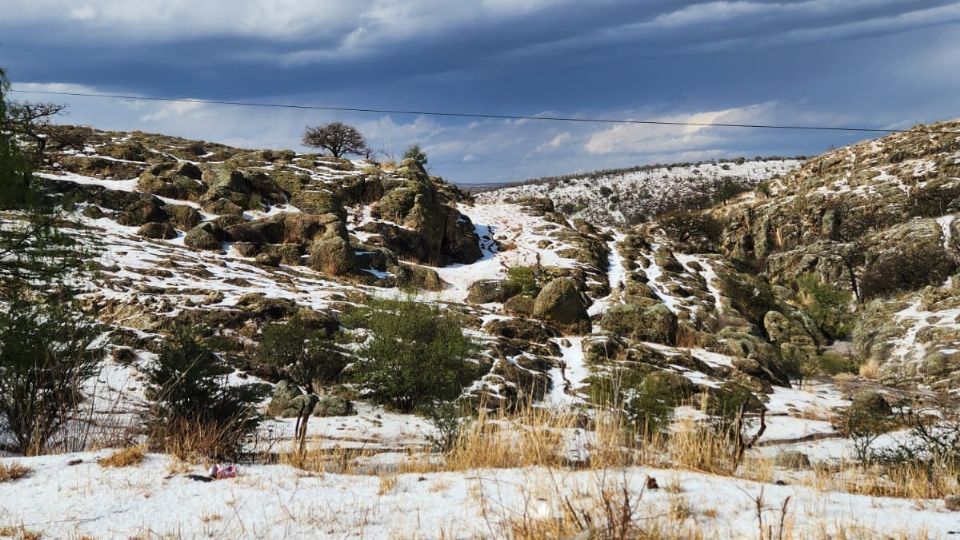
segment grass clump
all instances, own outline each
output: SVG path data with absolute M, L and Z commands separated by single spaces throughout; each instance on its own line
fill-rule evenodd
M 103 467 L 119 468 L 132 466 L 140 464 L 145 459 L 147 448 L 145 445 L 137 445 L 115 451 L 108 456 L 99 460 L 99 464 Z
M 4 482 L 15 481 L 28 475 L 32 472 L 31 468 L 16 462 L 12 462 L 10 463 L 0 463 L 0 482 Z

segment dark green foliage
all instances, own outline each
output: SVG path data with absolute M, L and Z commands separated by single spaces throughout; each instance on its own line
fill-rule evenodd
M 285 377 L 304 388 L 310 393 L 318 393 L 322 384 L 337 382 L 348 361 L 346 354 L 331 338 L 323 328 L 318 328 L 298 316 L 294 316 L 288 323 L 269 323 L 263 330 L 262 340 L 257 355 L 257 360 L 262 364 L 275 368 Z
M 768 283 L 759 277 L 743 273 L 726 273 L 720 276 L 719 285 L 721 290 L 730 300 L 732 307 L 740 313 L 750 322 L 762 329 L 765 314 L 772 310 L 778 310 L 778 306 Z
M 890 430 L 893 426 L 891 409 L 885 398 L 881 394 L 874 392 L 863 392 L 854 396 L 851 404 L 843 413 L 840 420 L 840 429 L 849 438 L 857 458 L 863 462 L 871 461 L 873 454 L 870 446 L 880 435 Z
M 613 193 L 613 191 L 607 186 L 601 186 L 599 190 L 600 194 L 605 198 L 609 198 Z
M 269 389 L 266 385 L 254 384 L 228 385 L 228 376 L 233 370 L 223 362 L 211 348 L 211 340 L 203 337 L 194 329 L 179 326 L 164 342 L 156 362 L 144 371 L 147 377 L 146 397 L 153 403 L 148 418 L 154 444 L 167 449 L 171 444 L 171 440 L 189 439 L 195 431 L 205 430 L 218 432 L 216 443 L 205 449 L 210 457 L 223 457 L 236 453 L 246 436 L 258 425 L 261 418 L 254 407 L 267 396 Z
M 70 303 L 40 302 L 28 294 L 4 298 L 4 308 L 0 313 L 0 414 L 20 451 L 26 454 L 39 454 L 46 450 L 48 442 L 66 422 L 82 400 L 79 388 L 83 382 L 96 374 L 99 361 L 102 356 L 102 348 L 93 345 L 101 330 L 71 307 Z
M 667 235 L 680 242 L 688 243 L 698 251 L 705 252 L 715 251 L 723 230 L 722 224 L 718 221 L 705 213 L 684 211 L 674 211 L 662 215 L 658 221 Z
M 803 274 L 797 280 L 801 304 L 819 329 L 827 336 L 833 339 L 839 339 L 848 335 L 853 326 L 853 316 L 850 310 L 850 305 L 852 298 L 850 293 L 822 280 L 814 274 Z
M 741 384 L 734 382 L 728 382 L 712 394 L 708 402 L 708 414 L 710 414 L 713 428 L 720 433 L 727 434 L 736 429 L 740 413 L 757 412 L 763 410 L 764 406 L 756 396 L 747 388 Z
M 677 392 L 677 386 L 671 380 L 671 376 L 681 376 L 672 373 L 662 372 L 655 372 L 649 374 L 638 384 L 625 390 L 624 409 L 630 422 L 643 434 L 650 436 L 665 429 L 669 424 L 673 414 L 673 410 L 684 396 Z
M 324 149 L 330 152 L 333 157 L 338 158 L 348 154 L 363 155 L 369 151 L 365 139 L 358 129 L 340 122 L 333 122 L 319 126 L 306 128 L 302 142 L 306 146 Z
M 428 156 L 419 144 L 414 144 L 407 148 L 403 156 L 403 159 L 412 159 L 424 167 L 428 164 Z
M 446 401 L 438 400 L 420 406 L 419 411 L 434 426 L 437 431 L 435 435 L 430 436 L 430 440 L 436 450 L 441 451 L 448 451 L 454 447 L 464 427 L 469 420 L 462 406 L 455 401 Z
M 95 343 L 100 330 L 73 307 L 74 292 L 69 284 L 86 262 L 88 253 L 57 228 L 57 215 L 33 189 L 29 165 L 8 131 L 0 129 L 0 211 L 8 211 L 0 222 L 0 421 L 14 438 L 19 451 L 29 454 L 41 453 L 69 419 L 82 399 L 79 389 L 83 382 L 94 374 L 103 349 Z M 4 94 L 9 86 L 4 74 L 0 69 L 0 125 L 6 125 L 8 109 Z
M 543 286 L 543 279 L 537 269 L 531 266 L 515 266 L 507 269 L 507 277 L 506 281 L 512 283 L 520 288 L 521 293 L 535 298 Z
M 468 360 L 477 350 L 472 340 L 463 335 L 461 321 L 455 316 L 443 311 L 438 307 L 409 300 L 379 300 L 372 303 L 362 318 L 362 325 L 373 333 L 373 337 L 360 351 L 361 360 L 353 364 L 353 374 L 356 381 L 365 387 L 376 401 L 390 405 L 400 411 L 409 412 L 420 406 L 431 403 L 435 400 L 453 400 L 459 397 L 464 387 L 474 380 L 477 374 L 476 365 Z

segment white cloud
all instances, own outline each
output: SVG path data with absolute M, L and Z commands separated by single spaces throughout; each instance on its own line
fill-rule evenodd
M 758 123 L 770 117 L 776 106 L 774 103 L 763 103 L 743 107 L 721 110 L 679 114 L 649 118 L 656 121 L 701 124 L 680 126 L 639 124 L 619 124 L 592 134 L 584 146 L 585 150 L 591 154 L 612 154 L 623 153 L 660 154 L 670 152 L 697 150 L 718 145 L 724 142 L 728 137 L 732 138 L 729 133 L 720 133 L 717 128 L 709 125 L 717 123 Z
M 543 153 L 556 150 L 568 144 L 574 137 L 568 132 L 563 132 L 538 146 L 534 151 L 534 153 Z

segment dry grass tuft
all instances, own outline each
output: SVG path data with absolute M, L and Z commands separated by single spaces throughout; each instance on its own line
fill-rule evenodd
M 127 467 L 140 464 L 144 460 L 147 449 L 145 445 L 138 445 L 118 450 L 106 457 L 99 460 L 99 464 L 103 467 Z
M 867 379 L 874 380 L 878 379 L 879 377 L 880 366 L 877 360 L 872 359 L 860 366 L 859 371 L 859 375 Z
M 23 526 L 0 526 L 0 537 L 9 537 L 18 540 L 39 540 L 43 537 L 41 533 L 27 529 Z
M 26 476 L 32 472 L 31 468 L 15 462 L 12 462 L 8 464 L 4 463 L 0 463 L 0 482 L 14 481 Z

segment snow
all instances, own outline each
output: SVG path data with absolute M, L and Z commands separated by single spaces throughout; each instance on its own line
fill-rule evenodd
M 537 229 L 545 226 L 559 229 L 560 225 L 548 223 L 540 217 L 531 215 L 521 206 L 513 204 L 478 204 L 473 206 L 459 205 L 458 210 L 471 219 L 480 238 L 483 257 L 472 264 L 459 264 L 433 268 L 443 280 L 451 285 L 446 290 L 433 294 L 424 294 L 425 298 L 442 301 L 463 302 L 467 297 L 469 286 L 479 280 L 505 278 L 507 268 L 521 266 L 552 266 L 569 268 L 578 265 L 576 261 L 560 256 L 556 252 L 570 246 Z M 549 241 L 553 244 L 545 248 L 537 247 L 540 241 Z M 508 249 L 497 249 L 495 239 Z
M 658 524 L 680 500 L 691 511 L 685 525 L 699 528 L 715 538 L 744 538 L 756 536 L 755 499 L 763 494 L 765 522 L 775 524 L 787 496 L 789 517 L 800 537 L 832 536 L 838 526 L 853 527 L 864 534 L 938 538 L 957 528 L 956 514 L 941 511 L 942 503 L 818 491 L 813 487 L 767 484 L 700 473 L 642 467 L 603 470 L 497 469 L 399 474 L 392 477 L 389 485 L 379 476 L 307 472 L 284 465 L 242 465 L 238 478 L 201 483 L 173 470 L 172 458 L 149 454 L 141 464 L 126 468 L 102 468 L 96 463 L 107 451 L 39 457 L 21 460 L 34 470 L 27 478 L 0 484 L 0 519 L 3 525 L 19 526 L 52 538 L 76 538 L 84 535 L 100 538 L 154 537 L 285 538 L 394 538 L 415 535 L 419 538 L 469 538 L 506 536 L 515 520 L 562 517 L 568 506 L 596 511 L 599 491 L 619 493 L 625 486 L 630 496 L 639 498 L 636 507 L 638 522 Z M 672 489 L 644 490 L 647 476 Z M 205 466 L 187 466 L 189 474 L 206 474 Z
M 663 271 L 657 263 L 652 253 L 656 252 L 659 246 L 656 244 L 651 244 L 651 255 L 648 257 L 649 265 L 644 269 L 648 278 L 648 284 L 654 292 L 660 299 L 672 312 L 677 313 L 680 302 L 677 298 L 670 294 L 660 279 L 663 275 Z
M 783 175 L 799 167 L 802 162 L 789 159 L 697 164 L 678 166 L 653 166 L 631 171 L 624 171 L 578 176 L 560 180 L 543 180 L 476 194 L 477 200 L 483 203 L 506 202 L 527 197 L 549 197 L 558 208 L 565 204 L 579 205 L 583 207 L 572 215 L 596 224 L 623 225 L 634 215 L 651 215 L 679 207 L 730 179 L 751 186 L 779 175 Z M 619 198 L 615 204 L 602 192 L 608 190 Z
M 551 382 L 551 389 L 545 401 L 550 405 L 560 407 L 582 402 L 583 398 L 578 395 L 578 390 L 583 386 L 584 382 L 589 375 L 589 370 L 585 362 L 582 347 L 583 336 L 576 337 L 558 338 L 554 340 L 561 349 L 561 360 L 564 368 L 554 368 L 550 370 Z M 565 345 L 565 340 L 570 345 Z
M 36 176 L 47 179 L 72 182 L 77 184 L 88 185 L 96 185 L 115 190 L 132 192 L 136 190 L 138 178 L 126 180 L 104 180 L 80 175 L 68 172 L 64 172 L 59 174 L 43 173 L 35 173 Z M 177 201 L 179 204 L 183 201 Z

